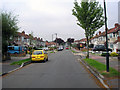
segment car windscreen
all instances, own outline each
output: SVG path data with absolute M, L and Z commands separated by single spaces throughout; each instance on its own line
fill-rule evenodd
M 35 51 L 34 50 L 33 55 L 37 55 L 42 54 L 42 51 Z
M 14 47 L 8 47 L 8 50 L 14 50 Z
M 105 46 L 103 45 L 96 45 L 95 48 L 105 48 Z

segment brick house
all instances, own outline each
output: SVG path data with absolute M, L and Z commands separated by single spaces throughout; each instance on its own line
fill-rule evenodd
M 120 50 L 120 39 L 119 41 L 120 33 L 120 25 L 116 23 L 114 27 L 115 28 L 108 29 L 108 33 L 107 31 L 108 35 L 108 48 L 110 48 L 114 51 L 112 52 L 117 52 L 118 50 L 119 48 Z M 90 44 L 98 45 L 101 44 L 101 45 L 105 45 L 106 39 L 105 31 L 101 33 L 101 32 L 100 30 L 98 35 L 97 33 L 92 39 L 91 37 Z
M 120 51 L 120 26 L 117 22 L 114 26 L 114 28 L 108 29 L 108 33 L 107 31 L 108 35 L 107 33 L 108 37 L 108 48 L 110 48 L 114 51 L 112 52 L 116 52 Z M 99 45 L 105 45 L 106 43 L 106 35 L 105 31 L 103 32 L 99 31 L 99 33 L 92 37 L 89 42 L 89 45 L 93 44 L 94 46 Z M 85 44 L 86 42 L 86 38 L 82 38 L 84 39 L 74 41 L 74 44 L 78 44 L 83 43 Z
M 13 45 L 23 46 L 30 47 L 28 46 L 37 47 L 41 47 L 39 46 L 44 45 L 44 41 L 43 41 L 41 37 L 41 39 L 36 37 L 32 37 L 34 39 L 31 40 L 31 35 L 29 34 L 30 35 L 26 34 L 25 33 L 23 30 L 21 33 L 19 32 L 18 31 L 16 35 L 13 39 L 13 41 L 9 42 Z M 30 46 L 30 41 L 31 41 L 31 45 Z
M 56 45 L 56 43 L 54 42 L 50 42 L 46 41 L 45 44 L 45 46 L 50 47 L 55 47 Z

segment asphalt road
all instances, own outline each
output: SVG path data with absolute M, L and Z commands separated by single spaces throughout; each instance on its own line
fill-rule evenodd
M 9 75 L 3 77 L 2 80 L 2 84 L 3 88 L 99 88 L 99 87 L 91 77 L 90 75 L 79 62 L 75 56 L 68 50 L 63 50 L 65 51 L 60 51 L 54 54 L 53 52 L 49 57 L 49 61 L 45 63 L 33 63 L 19 70 L 9 74 Z

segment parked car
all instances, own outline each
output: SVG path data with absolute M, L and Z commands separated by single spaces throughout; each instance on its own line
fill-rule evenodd
M 96 45 L 93 49 L 93 51 L 106 51 L 106 47 L 103 45 Z M 108 48 L 109 49 L 107 50 L 112 52 L 112 49 Z
M 24 52 L 24 48 L 21 46 L 8 46 L 8 53 L 13 54 L 19 54 L 23 52 Z
M 67 46 L 66 49 L 69 49 Z
M 61 47 L 60 47 L 56 50 L 61 51 L 65 48 Z
M 43 47 L 42 49 L 46 51 L 50 50 L 49 49 L 48 47 Z
M 32 54 L 32 61 L 44 61 L 44 62 L 48 61 L 48 56 L 46 51 L 42 50 L 34 50 Z

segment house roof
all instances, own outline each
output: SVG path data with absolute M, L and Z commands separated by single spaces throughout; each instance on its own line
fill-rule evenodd
M 79 41 L 81 42 L 86 42 L 87 40 L 88 39 L 84 38 Z
M 82 38 L 84 39 L 76 40 L 73 42 L 79 42 L 77 43 L 82 42 L 86 42 L 88 40 L 86 38 Z
M 52 45 L 56 45 L 56 43 L 54 42 L 46 42 L 46 44 L 47 46 Z
M 33 40 L 37 40 L 37 37 L 34 37 Z
M 26 33 L 25 35 L 25 38 L 28 39 L 29 39 L 29 37 Z
M 107 34 L 108 32 L 108 34 L 113 33 L 119 31 L 120 31 L 120 25 L 119 24 L 115 24 L 115 27 L 108 30 Z M 104 30 L 104 32 L 97 34 L 92 38 L 89 40 L 95 39 L 93 38 L 97 38 L 101 36 L 105 36 L 106 32 Z
M 80 42 L 80 40 L 76 40 L 73 42 Z
M 29 39 L 31 35 L 32 34 L 27 35 L 29 34 L 25 34 L 25 31 L 20 32 L 22 33 L 18 32 L 17 31 L 16 38 L 18 36 L 22 37 L 20 36 L 23 36 L 27 39 Z M 33 40 L 38 40 L 42 42 L 43 42 L 43 41 L 42 37 L 40 40 L 40 37 L 36 38 L 38 37 L 33 37 Z
M 54 42 L 50 42 L 50 45 L 56 45 L 56 43 Z

